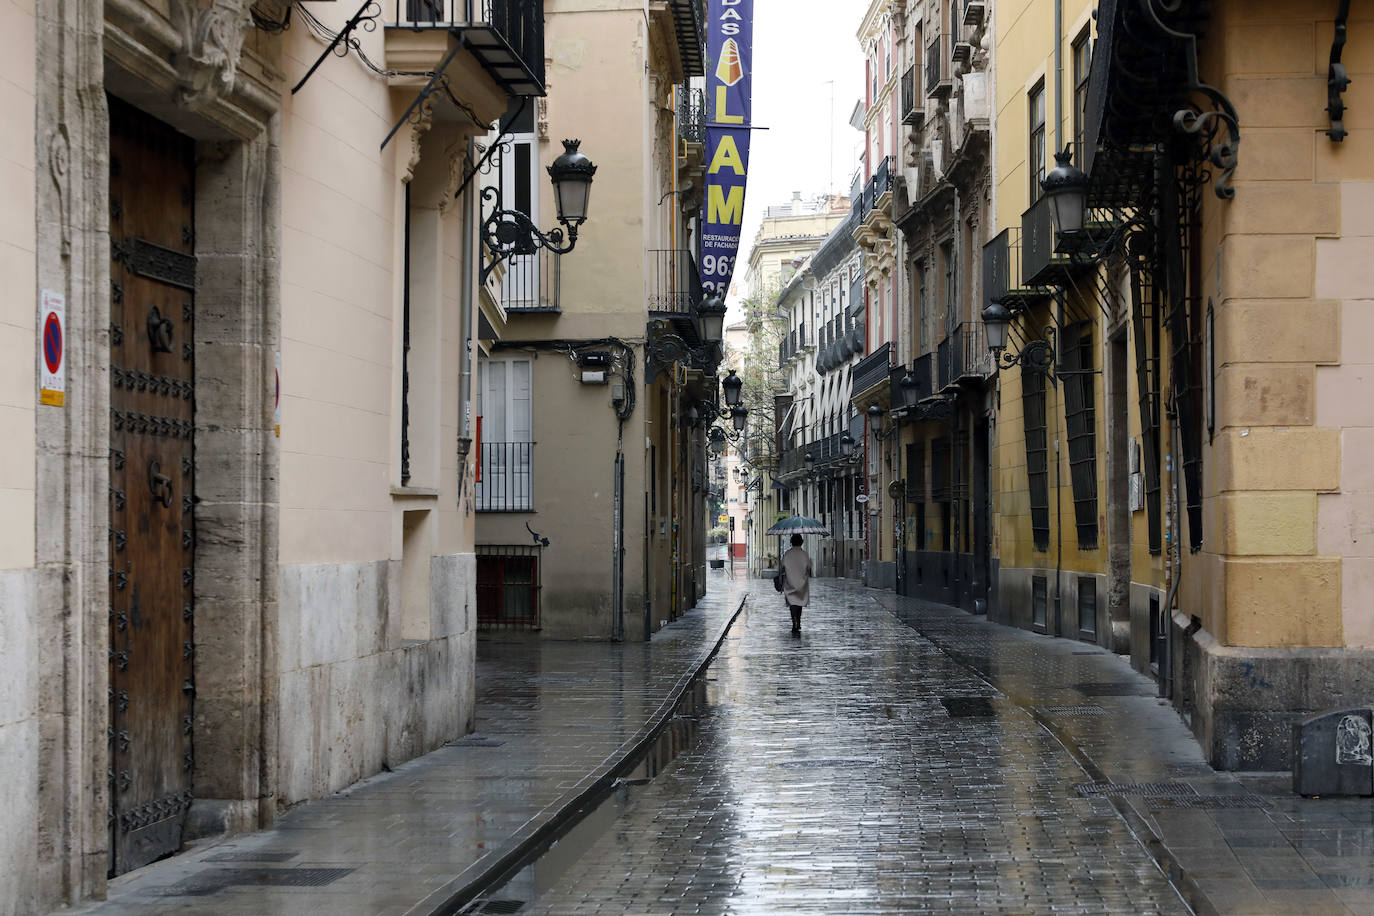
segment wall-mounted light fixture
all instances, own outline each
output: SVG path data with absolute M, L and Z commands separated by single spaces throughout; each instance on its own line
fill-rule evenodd
M 1005 305 L 994 302 L 982 311 L 988 346 L 998 370 L 1020 366 L 1024 369 L 1044 375 L 1052 386 L 1057 385 L 1054 369 L 1056 358 L 1056 329 L 1052 326 L 1045 327 L 1042 337 L 1029 340 L 1017 353 L 1006 352 L 1009 327 L 1013 314 Z
M 1087 195 L 1090 179 L 1084 172 L 1073 164 L 1071 146 L 1066 146 L 1062 151 L 1055 153 L 1056 165 L 1041 181 L 1041 186 L 1049 205 L 1056 233 L 1055 251 L 1061 251 L 1076 247 L 1084 227 Z
M 491 202 L 492 210 L 483 223 L 481 234 L 493 257 L 482 269 L 480 278 L 484 284 L 490 274 L 501 261 L 515 254 L 534 254 L 541 246 L 561 255 L 571 252 L 576 245 L 579 227 L 587 218 L 590 188 L 597 169 L 594 163 L 579 151 L 580 140 L 563 140 L 565 151 L 547 169 L 553 184 L 559 222 L 567 229 L 567 244 L 564 246 L 564 230 L 556 227 L 546 233 L 539 230 L 528 215 L 518 210 L 507 210 L 496 205 L 501 193 L 499 188 L 489 187 L 482 190 L 482 200 Z

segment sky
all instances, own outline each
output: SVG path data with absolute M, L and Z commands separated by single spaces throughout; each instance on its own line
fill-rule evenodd
M 755 130 L 752 137 L 744 219 L 738 263 L 745 265 L 765 207 L 789 202 L 795 190 L 807 199 L 828 192 L 847 193 L 863 147 L 862 134 L 849 125 L 850 116 L 863 91 L 864 61 L 856 34 L 868 5 L 867 0 L 755 0 L 754 39 L 753 124 L 768 130 Z M 745 271 L 742 266 L 734 273 L 732 286 L 742 291 Z M 737 296 L 727 297 L 735 319 Z

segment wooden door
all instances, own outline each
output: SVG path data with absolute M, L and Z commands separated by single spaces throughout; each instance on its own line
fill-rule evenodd
M 193 337 L 195 269 L 193 228 L 194 148 L 191 140 L 130 106 L 111 97 L 110 178 L 111 281 L 110 556 L 110 770 L 110 875 L 123 873 L 177 851 L 192 795 L 194 667 L 193 655 L 194 439 Z

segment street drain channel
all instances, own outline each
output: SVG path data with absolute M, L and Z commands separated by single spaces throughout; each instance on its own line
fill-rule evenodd
M 709 687 L 704 669 L 689 685 L 667 719 L 649 733 L 639 745 L 638 752 L 612 771 L 603 789 L 587 798 L 546 841 L 536 846 L 500 874 L 470 901 L 438 912 L 484 916 L 488 914 L 517 914 L 537 900 L 541 891 L 554 885 L 617 821 L 634 803 L 638 793 L 684 752 L 695 746 L 702 721 L 709 713 L 715 687 Z

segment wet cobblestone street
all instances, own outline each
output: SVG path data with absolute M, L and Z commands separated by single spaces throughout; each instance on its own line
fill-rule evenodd
M 801 639 L 789 636 L 787 613 L 772 596 L 756 592 L 710 669 L 709 711 L 696 746 L 639 792 L 627 812 L 563 876 L 518 912 L 551 914 L 668 913 L 781 913 L 1038 912 L 1113 913 L 1187 912 L 1182 900 L 1105 796 L 1084 797 L 1073 789 L 1091 778 L 1036 718 L 851 585 L 816 582 Z M 498 897 L 519 898 L 514 884 Z

